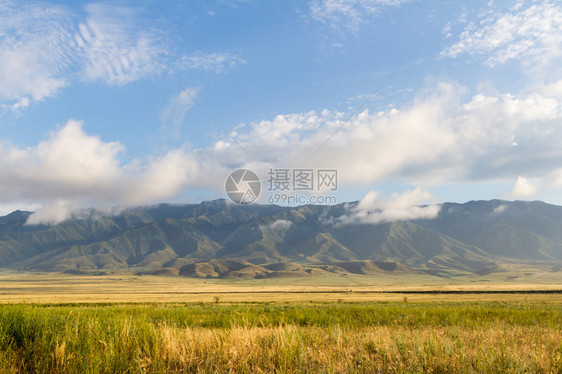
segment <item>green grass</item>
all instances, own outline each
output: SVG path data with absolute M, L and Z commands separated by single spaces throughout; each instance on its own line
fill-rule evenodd
M 239 304 L 227 305 L 211 303 L 162 305 L 158 304 L 70 304 L 59 305 L 16 304 L 0 306 L 0 372 L 219 372 L 451 372 L 562 372 L 562 309 L 559 305 L 514 303 L 457 303 L 440 304 L 408 303 L 339 303 L 315 305 L 289 304 Z

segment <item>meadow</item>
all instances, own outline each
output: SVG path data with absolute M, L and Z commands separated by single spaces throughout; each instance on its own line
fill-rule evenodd
M 394 285 L 385 289 L 403 293 L 386 293 L 372 285 L 373 279 L 357 277 L 345 280 L 317 279 L 314 286 L 309 279 L 298 282 L 294 280 L 229 282 L 159 277 L 138 277 L 134 275 L 74 276 L 55 274 L 6 274 L 0 275 L 0 373 L 36 372 L 43 373 L 170 373 L 311 373 L 422 373 L 426 372 L 489 373 L 562 373 L 562 298 L 560 294 L 537 293 L 439 294 L 405 293 L 417 290 L 509 290 L 509 284 L 465 280 L 462 284 L 426 279 L 394 279 Z M 512 283 L 510 289 L 554 289 L 556 282 L 542 284 Z M 389 285 L 391 279 L 379 278 Z
M 216 296 L 226 303 L 249 302 L 278 302 L 321 303 L 342 301 L 347 302 L 402 302 L 403 295 L 390 292 L 415 292 L 406 296 L 412 302 L 475 302 L 500 301 L 562 303 L 562 294 L 469 294 L 473 291 L 518 291 L 562 290 L 562 272 L 552 273 L 548 272 L 540 273 L 531 268 L 525 277 L 525 269 L 514 269 L 513 273 L 502 273 L 479 276 L 445 278 L 426 275 L 400 275 L 376 274 L 376 278 L 368 275 L 327 276 L 240 280 L 224 279 L 209 279 L 139 275 L 126 271 L 109 274 L 78 275 L 55 273 L 0 271 L 0 303 L 117 303 L 130 302 L 177 303 L 213 302 Z M 418 291 L 460 291 L 467 291 L 467 295 L 432 294 L 414 293 Z M 519 274 L 517 280 L 513 280 L 513 274 Z
M 78 373 L 109 372 L 190 372 L 194 373 L 257 372 L 301 373 L 310 372 L 342 373 L 403 372 L 471 372 L 478 373 L 521 372 L 562 373 L 562 309 L 559 305 L 502 303 L 359 303 L 299 304 L 289 303 L 257 304 L 253 303 L 224 305 L 219 302 L 164 305 L 158 304 L 8 304 L 0 307 L 0 372 Z

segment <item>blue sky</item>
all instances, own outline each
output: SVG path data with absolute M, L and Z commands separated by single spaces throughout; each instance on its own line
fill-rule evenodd
M 270 168 L 329 168 L 338 170 L 338 190 L 333 192 L 339 201 L 363 200 L 363 208 L 393 211 L 396 218 L 414 218 L 424 213 L 415 208 L 420 205 L 494 198 L 536 200 L 562 204 L 562 5 L 553 1 L 476 1 L 472 2 L 405 0 L 273 0 L 46 2 L 0 0 L 0 214 L 16 209 L 36 210 L 36 222 L 58 222 L 78 208 L 145 205 L 160 202 L 193 202 L 225 197 L 224 183 L 231 170 L 248 167 L 264 177 Z M 371 96 L 395 72 L 391 80 Z

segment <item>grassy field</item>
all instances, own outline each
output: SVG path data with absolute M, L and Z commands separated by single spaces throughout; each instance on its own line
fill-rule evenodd
M 515 372 L 562 373 L 562 310 L 561 305 L 504 303 L 457 303 L 436 304 L 418 303 L 333 303 L 313 305 L 309 304 L 242 304 L 200 303 L 166 305 L 152 304 L 3 305 L 0 309 L 0 372 L 84 373 L 93 372 L 191 372 L 195 373 L 224 372 L 278 372 L 282 373 L 313 372 L 339 373 L 406 372 L 467 372 L 482 373 Z
M 562 272 L 522 275 L 515 281 L 507 274 L 495 274 L 484 277 L 460 277 L 449 279 L 426 275 L 408 275 L 400 276 L 377 274 L 375 278 L 365 275 L 359 275 L 295 278 L 248 280 L 196 279 L 191 278 L 156 276 L 141 276 L 126 272 L 106 275 L 74 275 L 55 273 L 20 273 L 12 271 L 0 272 L 0 303 L 66 303 L 89 302 L 149 302 L 162 303 L 211 302 L 218 296 L 224 302 L 312 302 L 321 303 L 342 300 L 346 302 L 402 301 L 403 295 L 391 294 L 386 291 L 449 291 L 453 290 L 476 291 L 545 290 L 562 289 Z M 493 294 L 467 294 L 462 296 L 438 294 L 407 294 L 411 302 L 480 302 L 501 300 L 539 302 L 562 302 L 562 294 L 501 295 Z
M 457 372 L 492 373 L 503 372 L 562 373 L 562 295 L 543 293 L 510 294 L 509 290 L 550 290 L 562 288 L 556 274 L 522 276 L 516 281 L 506 281 L 506 274 L 448 279 L 419 275 L 412 277 L 359 276 L 235 281 L 192 279 L 136 275 L 129 273 L 98 275 L 78 275 L 6 272 L 0 273 L 0 373 L 21 372 L 60 373 L 136 372 L 249 373 L 269 372 L 288 373 L 373 373 Z M 414 291 L 461 290 L 467 291 L 462 294 L 408 293 Z M 469 291 L 506 291 L 507 292 L 475 294 Z

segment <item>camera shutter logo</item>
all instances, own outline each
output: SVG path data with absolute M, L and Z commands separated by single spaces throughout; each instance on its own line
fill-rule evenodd
M 227 179 L 225 185 L 225 190 L 229 198 L 234 202 L 240 204 L 249 204 L 253 202 L 258 198 L 261 191 L 261 182 L 257 174 L 248 169 L 238 169 L 230 174 Z

